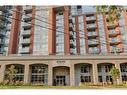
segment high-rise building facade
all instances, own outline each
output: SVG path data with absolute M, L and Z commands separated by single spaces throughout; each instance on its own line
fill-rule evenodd
M 110 77 L 109 73 L 113 65 L 120 70 L 120 77 L 119 82 L 122 83 L 122 81 L 127 81 L 127 73 L 126 75 L 127 67 L 126 49 L 127 47 L 127 10 L 121 13 L 121 18 L 117 23 L 113 24 L 109 23 L 108 18 L 107 20 L 107 15 L 97 14 L 96 11 L 95 6 L 81 6 L 76 6 L 0 6 L 0 51 L 1 55 L 0 60 L 0 81 L 6 80 L 7 76 L 6 72 L 12 63 L 18 71 L 14 80 L 24 81 L 24 83 L 42 83 L 46 85 L 72 85 L 70 86 L 78 85 L 82 82 L 88 83 L 92 83 L 97 84 L 95 83 L 103 82 L 112 81 L 111 75 Z

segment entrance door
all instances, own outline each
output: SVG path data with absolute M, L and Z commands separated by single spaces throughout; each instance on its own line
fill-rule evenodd
M 66 79 L 65 81 L 66 77 L 64 76 L 56 76 L 56 85 L 59 86 L 65 86 L 67 84 L 65 83 Z

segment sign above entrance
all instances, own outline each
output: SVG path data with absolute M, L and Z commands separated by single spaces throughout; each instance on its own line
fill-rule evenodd
M 64 64 L 65 62 L 65 60 L 57 60 L 56 62 L 59 64 Z

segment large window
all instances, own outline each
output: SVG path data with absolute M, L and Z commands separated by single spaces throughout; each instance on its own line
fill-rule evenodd
M 91 76 L 81 76 L 81 82 L 91 82 Z
M 89 73 L 90 71 L 90 66 L 88 65 L 84 65 L 82 66 L 81 67 L 81 73 Z
M 31 82 L 34 83 L 40 83 L 47 84 L 48 78 L 48 66 L 46 65 L 41 64 L 37 64 L 35 65 L 31 65 Z
M 14 65 L 16 67 L 14 69 L 16 70 L 16 74 L 13 76 L 15 76 L 13 80 L 16 81 L 23 81 L 24 79 L 24 65 Z M 9 68 L 13 65 L 8 65 L 6 67 L 5 75 L 5 79 L 9 79 L 9 77 L 7 73 L 8 72 L 10 72 Z

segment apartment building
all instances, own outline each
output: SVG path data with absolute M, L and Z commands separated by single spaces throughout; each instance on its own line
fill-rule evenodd
M 11 65 L 14 65 L 18 71 L 14 80 L 24 81 L 24 83 L 42 83 L 46 85 L 63 85 L 78 86 L 81 82 L 92 83 L 96 84 L 100 82 L 106 82 L 111 81 L 112 83 L 112 79 L 109 73 L 113 65 L 120 70 L 120 74 L 119 83 L 122 83 L 123 81 L 127 81 L 127 73 L 126 75 L 127 67 L 126 49 L 127 47 L 127 11 L 121 13 L 121 17 L 119 21 L 115 24 L 110 24 L 107 18 L 107 15 L 97 14 L 94 6 L 89 6 L 30 6 L 26 6 L 0 6 L 0 37 L 1 41 L 0 46 L 0 51 L 1 55 L 0 60 L 0 81 L 6 80 L 7 76 L 6 72 Z

